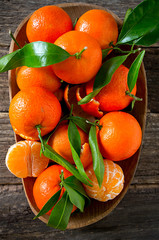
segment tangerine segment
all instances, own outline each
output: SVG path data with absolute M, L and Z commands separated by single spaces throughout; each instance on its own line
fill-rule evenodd
M 48 133 L 55 128 L 60 119 L 61 115 L 61 106 L 58 100 L 54 95 L 54 94 L 47 90 L 43 88 L 37 87 L 33 87 L 32 89 L 25 91 L 20 91 L 15 95 L 10 104 L 9 113 L 10 121 L 12 126 L 15 133 L 26 139 L 33 140 L 38 140 L 38 132 L 36 126 L 39 125 L 41 129 L 42 136 Z
M 84 111 L 93 116 L 98 117 L 96 118 L 101 118 L 103 116 L 103 112 L 101 111 L 99 111 L 99 107 L 100 103 L 93 98 L 92 100 L 91 98 L 91 101 L 85 104 L 80 105 L 83 110 Z M 82 98 L 80 94 L 82 89 L 83 88 L 78 88 L 76 92 L 76 96 L 77 100 L 78 101 L 82 100 Z
M 17 84 L 20 90 L 28 90 L 29 88 L 36 87 L 42 87 L 47 89 L 53 92 L 57 91 L 60 87 L 61 85 L 59 77 L 58 79 L 57 77 L 50 66 L 46 67 L 36 68 L 32 68 L 24 66 L 20 67 L 22 68 L 18 68 L 16 76 Z
M 86 50 L 82 52 L 82 53 L 80 57 L 72 56 L 65 60 L 65 61 L 52 65 L 55 73 L 58 77 L 66 82 L 73 84 L 77 84 L 86 82 L 96 75 L 101 65 L 102 61 L 102 52 L 100 46 L 97 41 L 88 34 L 83 32 L 73 31 L 71 31 L 64 34 L 55 41 L 55 44 L 59 46 L 64 49 L 72 55 L 79 53 L 84 49 Z
M 86 173 L 90 180 L 92 180 L 93 183 L 93 187 L 87 186 L 89 185 L 84 185 L 86 192 L 87 193 L 89 197 L 93 198 L 99 201 L 106 202 L 106 201 L 114 199 L 117 195 L 119 195 L 123 188 L 124 184 L 124 175 L 122 170 L 120 166 L 112 161 L 108 160 L 104 160 L 104 166 L 105 168 L 103 182 L 100 189 L 93 169 L 93 164 L 89 165 L 90 166 L 86 169 Z
M 68 31 L 71 31 L 73 27 L 71 19 L 67 13 L 61 8 L 57 6 L 45 6 L 35 11 L 30 18 L 27 24 L 26 31 L 27 37 L 29 41 L 30 42 L 41 41 L 53 43 L 57 38 L 63 34 Z
M 64 178 L 65 179 L 72 175 L 72 174 L 63 167 L 59 165 L 54 165 L 49 167 L 39 175 L 34 184 L 33 189 L 33 195 L 38 208 L 41 210 L 42 208 L 51 197 L 61 188 L 60 184 L 61 182 L 60 175 L 63 170 Z M 62 186 L 61 193 L 59 200 L 61 198 L 65 190 L 64 186 L 63 188 Z M 53 208 L 46 214 L 50 215 Z M 72 212 L 76 210 L 76 208 L 74 205 Z
M 74 161 L 72 155 L 70 144 L 68 136 L 68 124 L 63 123 L 57 128 L 55 132 L 51 137 L 49 141 L 49 145 L 59 154 L 68 161 L 73 164 L 74 164 Z M 78 129 L 80 135 L 81 141 L 81 145 L 82 145 L 86 142 L 88 142 L 88 137 L 86 133 L 79 128 Z
M 116 22 L 113 16 L 105 10 L 93 9 L 94 10 L 90 10 L 83 14 L 78 20 L 75 27 L 75 30 L 85 32 L 89 34 L 96 39 L 99 43 L 102 49 L 109 48 L 110 46 L 108 45 L 112 42 L 115 45 L 117 41 L 118 35 L 118 27 Z
M 10 147 L 7 153 L 5 161 L 7 167 L 11 173 L 20 178 L 33 177 L 37 177 L 47 166 L 49 161 L 50 160 L 43 155 L 40 158 L 40 155 L 41 143 L 37 142 L 35 142 L 24 140 L 26 141 L 20 141 Z
M 137 151 L 141 144 L 142 137 L 142 133 L 141 128 L 137 120 L 131 115 L 125 112 L 111 112 L 106 114 L 100 119 L 100 123 L 98 124 L 102 125 L 102 129 L 98 131 L 98 141 L 101 152 L 104 157 L 114 161 L 118 161 L 126 159 L 130 157 Z

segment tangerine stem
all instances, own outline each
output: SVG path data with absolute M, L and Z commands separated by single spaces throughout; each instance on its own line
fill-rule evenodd
M 132 94 L 128 91 L 126 91 L 125 94 L 131 97 L 136 101 L 142 101 L 143 99 L 136 96 Z
M 62 189 L 63 186 L 64 178 L 64 174 L 63 170 L 61 170 L 60 179 L 61 180 L 60 184 L 59 184 Z
M 77 59 L 81 59 L 82 54 L 87 48 L 88 47 L 84 47 L 81 51 L 76 53 L 73 55 L 71 56 L 75 56 Z
M 14 37 L 11 30 L 9 30 L 9 34 L 14 42 L 15 42 L 19 49 L 21 49 L 21 46 L 20 45 Z
M 37 125 L 35 126 L 38 132 L 38 136 L 40 140 L 42 149 L 42 152 L 44 152 L 45 148 L 43 140 L 41 134 L 41 125 Z

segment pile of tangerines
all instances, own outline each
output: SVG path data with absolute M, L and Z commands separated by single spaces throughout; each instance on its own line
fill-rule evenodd
M 94 9 L 83 14 L 78 20 L 74 28 L 70 18 L 64 10 L 56 6 L 45 6 L 34 12 L 27 24 L 26 32 L 29 42 L 42 41 L 53 43 L 68 51 L 72 56 L 62 62 L 50 66 L 39 68 L 31 68 L 23 66 L 16 70 L 16 74 L 17 84 L 20 90 L 14 97 L 11 102 L 9 110 L 9 115 L 11 124 L 15 133 L 25 139 L 11 146 L 6 157 L 6 164 L 9 170 L 16 176 L 21 178 L 32 177 L 36 178 L 33 190 L 35 201 L 40 210 L 45 204 L 60 188 L 60 179 L 61 169 L 64 173 L 64 178 L 73 175 L 63 167 L 57 164 L 50 164 L 49 159 L 42 155 L 40 156 L 41 143 L 39 141 L 37 126 L 41 131 L 41 135 L 44 136 L 55 129 L 48 143 L 53 149 L 65 159 L 74 165 L 74 161 L 68 136 L 68 121 L 63 121 L 56 127 L 62 117 L 66 111 L 65 107 L 70 109 L 69 92 L 72 88 L 76 98 L 74 101 L 78 102 L 86 95 L 93 91 L 93 85 L 95 77 L 102 64 L 102 49 L 109 48 L 110 43 L 116 44 L 118 36 L 118 27 L 116 22 L 111 14 L 103 10 Z M 81 110 L 90 119 L 99 119 L 98 124 L 102 127 L 98 128 L 96 133 L 98 141 L 98 145 L 101 153 L 104 158 L 104 176 L 102 184 L 100 188 L 93 169 L 92 154 L 89 144 L 88 135 L 78 127 L 81 141 L 81 148 L 80 159 L 87 175 L 92 182 L 93 186 L 83 185 L 89 197 L 93 198 L 99 201 L 105 201 L 113 199 L 122 191 L 124 183 L 124 175 L 120 166 L 113 162 L 124 160 L 129 158 L 137 151 L 141 144 L 142 134 L 140 126 L 136 119 L 130 114 L 123 111 L 134 99 L 124 93 L 128 90 L 127 81 L 127 77 L 129 69 L 122 64 L 113 75 L 111 82 L 107 85 L 89 102 L 80 106 Z M 135 95 L 136 91 L 136 85 L 131 93 Z M 60 199 L 65 190 L 63 186 Z M 75 206 L 72 211 L 76 210 Z

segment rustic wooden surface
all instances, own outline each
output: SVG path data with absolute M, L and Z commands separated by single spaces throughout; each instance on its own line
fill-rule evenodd
M 117 240 L 121 239 L 140 240 L 159 240 L 159 99 L 158 95 L 159 87 L 158 79 L 159 71 L 159 43 L 146 49 L 146 54 L 144 60 L 145 67 L 147 75 L 148 95 L 148 110 L 146 127 L 140 160 L 134 179 L 127 194 L 122 201 L 110 215 L 97 223 L 81 229 L 75 230 L 58 231 L 48 227 L 39 220 L 32 220 L 34 216 L 29 207 L 24 195 L 23 189 L 20 180 L 11 175 L 5 166 L 5 155 L 10 145 L 14 143 L 14 138 L 12 129 L 8 117 L 9 99 L 7 73 L 0 74 L 0 144 L 1 150 L 0 173 L 0 239 L 18 240 L 23 239 L 35 240 L 38 239 L 64 239 L 77 240 L 86 239 L 93 240 L 98 238 L 102 240 Z M 38 8 L 47 5 L 62 3 L 61 1 L 41 0 L 36 1 L 8 0 L 0 0 L 0 57 L 8 52 L 10 41 L 8 33 L 9 28 L 14 32 L 17 26 L 24 17 Z M 100 5 L 114 11 L 122 20 L 127 9 L 131 7 L 133 8 L 142 1 L 140 0 L 103 0 L 87 1 L 89 3 Z M 68 2 L 76 2 L 71 0 Z

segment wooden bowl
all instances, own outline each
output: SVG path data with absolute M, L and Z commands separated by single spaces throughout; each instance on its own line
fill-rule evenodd
M 122 168 L 124 172 L 125 178 L 125 182 L 123 191 L 113 200 L 105 202 L 101 202 L 93 200 L 91 201 L 91 205 L 85 209 L 84 213 L 78 213 L 72 216 L 71 217 L 67 229 L 73 229 L 83 227 L 96 222 L 109 214 L 117 205 L 122 199 L 126 193 L 132 180 L 136 170 L 137 165 L 139 161 L 139 157 L 141 149 L 141 148 L 129 159 L 123 161 L 117 162 Z M 137 96 L 141 97 L 144 100 L 141 102 L 136 102 L 132 113 L 138 121 L 142 129 L 142 133 L 144 133 L 145 123 L 146 119 L 147 99 L 147 95 L 146 76 L 143 63 L 142 63 L 137 83 Z M 58 6 L 62 7 L 69 15 L 74 23 L 76 18 L 80 16 L 85 12 L 91 9 L 104 9 L 99 6 L 80 3 L 69 3 L 67 4 L 59 4 Z M 39 210 L 37 207 L 33 197 L 33 185 L 36 178 L 29 178 L 22 179 L 24 190 L 29 204 L 31 208 L 36 216 Z M 23 20 L 16 30 L 14 36 L 22 47 L 27 42 L 26 31 L 26 25 L 30 15 Z M 19 90 L 16 83 L 15 69 L 10 71 L 9 72 L 9 84 L 10 98 L 11 100 Z M 120 29 L 122 21 L 113 13 L 109 10 L 105 9 L 113 15 Z M 130 67 L 131 64 L 135 57 L 136 56 L 130 56 L 126 62 L 126 66 Z M 16 44 L 11 40 L 10 53 L 16 50 L 17 48 Z M 45 215 L 39 218 L 44 222 L 47 223 L 48 219 L 48 215 Z M 16 141 L 22 140 L 17 134 L 15 137 Z

